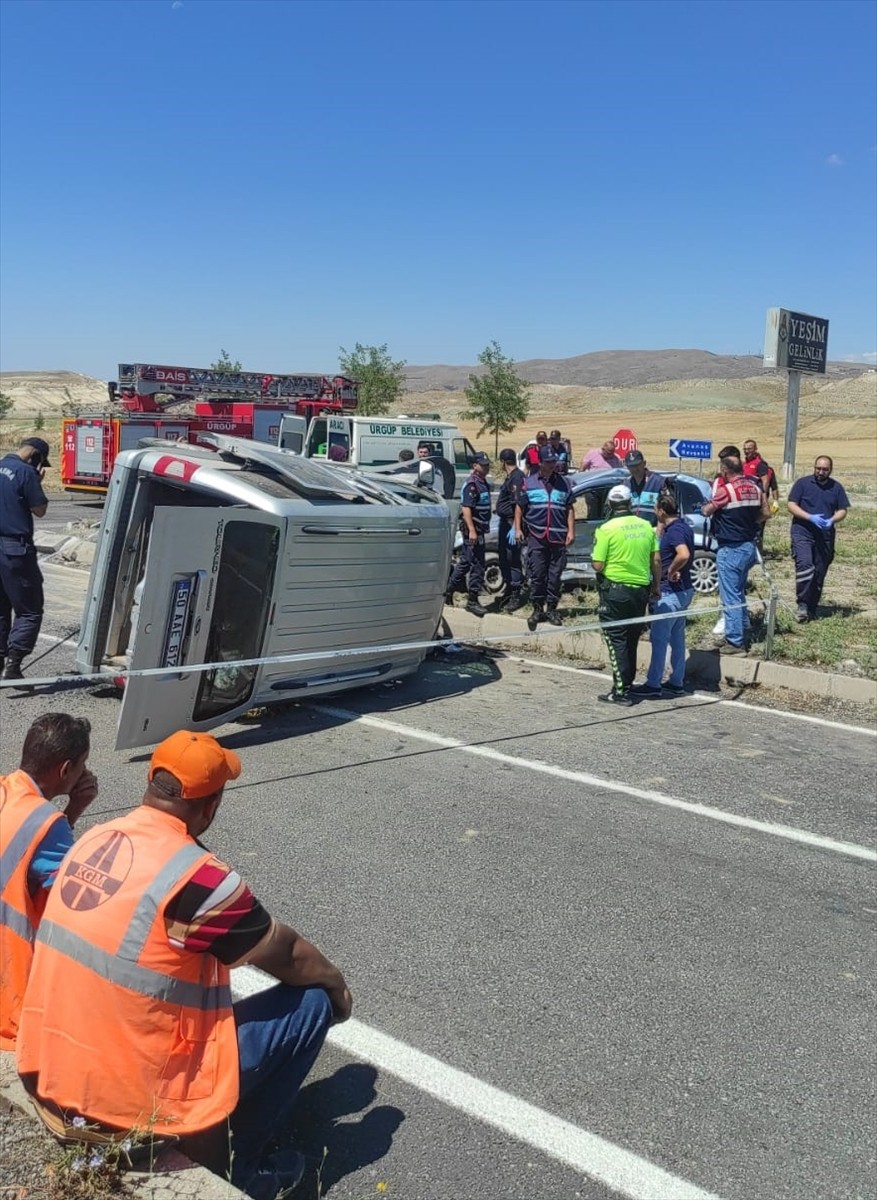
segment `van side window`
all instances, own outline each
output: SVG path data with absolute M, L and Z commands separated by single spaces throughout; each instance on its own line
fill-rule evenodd
M 307 453 L 308 457 L 327 454 L 327 420 L 325 418 L 314 420 L 308 440 Z

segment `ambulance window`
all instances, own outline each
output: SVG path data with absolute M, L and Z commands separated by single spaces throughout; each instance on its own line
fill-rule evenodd
M 471 465 L 471 461 L 475 453 L 474 447 L 469 442 L 467 438 L 455 438 L 453 442 L 454 462 L 455 466 L 465 468 Z
M 278 528 L 246 521 L 229 521 L 225 527 L 210 629 L 206 648 L 207 662 L 217 662 L 256 658 L 261 655 L 272 596 L 279 538 Z M 203 674 L 193 714 L 195 720 L 205 720 L 236 708 L 247 701 L 253 689 L 258 667 L 221 667 Z
M 307 457 L 312 457 L 318 455 L 326 455 L 327 451 L 327 422 L 325 418 L 323 419 L 314 419 L 308 441 Z

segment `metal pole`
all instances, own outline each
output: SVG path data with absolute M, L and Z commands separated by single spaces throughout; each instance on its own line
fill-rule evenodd
M 789 368 L 788 375 L 788 385 L 786 419 L 783 459 L 783 478 L 787 481 L 794 478 L 800 387 L 801 371 Z
M 778 598 L 778 592 L 776 586 L 771 586 L 770 594 L 768 603 L 767 624 L 765 637 L 764 658 L 765 661 L 770 661 L 772 657 L 776 621 Z

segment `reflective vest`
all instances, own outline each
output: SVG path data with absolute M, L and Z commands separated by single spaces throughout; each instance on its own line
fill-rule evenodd
M 38 931 L 31 974 L 22 1009 L 16 1050 L 18 1069 L 41 1100 L 113 1128 L 185 1134 L 204 1130 L 225 1120 L 238 1102 L 239 1060 L 228 969 L 209 953 L 197 953 L 169 944 L 164 915 L 170 900 L 212 855 L 190 837 L 181 821 L 144 804 L 129 815 L 88 830 L 63 860 Z
M 568 529 L 567 514 L 571 499 L 570 489 L 564 477 L 554 470 L 547 480 L 543 480 L 540 474 L 529 476 L 524 482 L 518 503 L 522 509 L 528 535 L 537 540 L 555 544 L 565 544 Z
M 737 546 L 755 540 L 759 528 L 763 491 L 757 480 L 741 474 L 714 486 L 713 497 L 722 499 L 724 486 L 729 500 L 712 515 L 712 532 L 720 548 Z
M 35 851 L 53 823 L 64 816 L 52 804 L 44 799 L 27 773 L 19 770 L 0 778 L 0 1049 L 11 1050 L 15 1045 L 21 1006 L 33 957 L 33 942 L 45 902 L 45 892 L 41 888 L 35 898 L 28 890 L 27 873 Z

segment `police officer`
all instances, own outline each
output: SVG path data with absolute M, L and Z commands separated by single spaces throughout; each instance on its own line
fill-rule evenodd
M 639 449 L 628 451 L 623 463 L 630 473 L 628 485 L 631 495 L 631 505 L 633 514 L 651 521 L 654 515 L 656 502 L 665 484 L 664 477 L 656 472 L 649 470 L 643 454 Z
M 465 610 L 482 618 L 488 611 L 478 602 L 483 585 L 485 566 L 485 536 L 489 529 L 491 514 L 491 502 L 490 491 L 486 481 L 490 463 L 488 455 L 478 451 L 472 458 L 472 472 L 463 487 L 461 494 L 460 528 L 464 539 L 459 558 L 450 575 L 446 592 L 445 603 L 452 604 L 455 591 L 460 590 L 468 575 L 468 600 Z
M 631 512 L 631 491 L 626 485 L 621 484 L 609 489 L 608 500 L 611 515 L 596 531 L 592 553 L 593 566 L 597 576 L 600 600 L 598 613 L 601 624 L 644 617 L 649 599 L 656 601 L 660 598 L 661 563 L 655 528 L 647 521 Z M 643 625 L 633 624 L 603 629 L 613 675 L 613 689 L 598 699 L 624 706 L 632 705 L 631 686 L 636 674 L 637 647 Z
M 524 521 L 527 527 L 527 558 L 533 611 L 527 622 L 531 633 L 543 619 L 558 627 L 563 623 L 556 610 L 560 595 L 561 577 L 566 561 L 566 549 L 575 539 L 575 521 L 571 490 L 565 477 L 558 471 L 555 451 L 549 443 L 540 447 L 538 473 L 531 475 L 526 479 L 516 502 L 515 515 L 515 538 L 520 546 L 524 541 Z
M 556 468 L 561 474 L 566 475 L 569 470 L 569 456 L 566 445 L 562 439 L 561 430 L 555 429 L 550 432 L 549 438 L 549 442 L 554 450 L 557 460 L 557 464 Z
M 501 451 L 499 457 L 505 477 L 496 501 L 496 511 L 499 517 L 499 562 L 506 593 L 502 611 L 512 613 L 518 610 L 524 603 L 521 597 L 522 576 L 522 549 L 515 536 L 514 525 L 515 507 L 526 477 L 517 464 L 517 455 L 513 449 L 508 448 Z
M 42 622 L 44 605 L 43 581 L 33 540 L 33 516 L 42 517 L 46 512 L 48 501 L 42 487 L 45 468 L 49 466 L 49 445 L 37 436 L 22 441 L 18 449 L 0 459 L 0 667 L 6 680 L 22 679 L 21 662 L 34 648 Z

